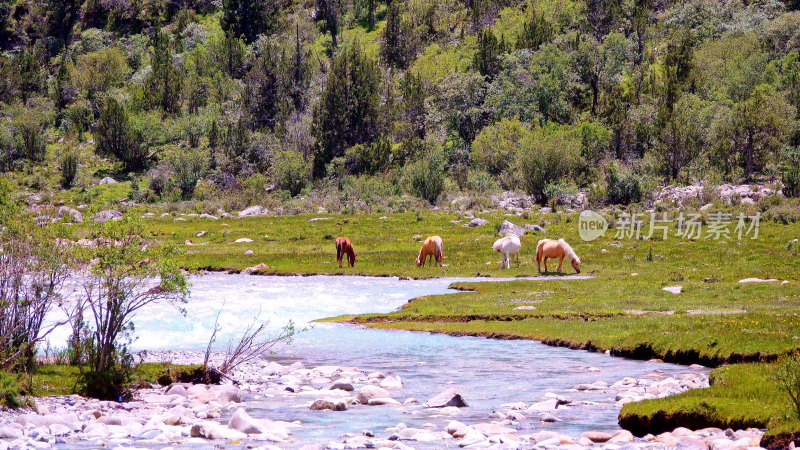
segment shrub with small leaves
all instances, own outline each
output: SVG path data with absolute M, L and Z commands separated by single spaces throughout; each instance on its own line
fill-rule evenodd
M 78 166 L 80 161 L 79 156 L 75 151 L 69 151 L 62 156 L 60 165 L 62 178 L 62 185 L 66 188 L 71 187 L 76 179 L 78 174 Z
M 796 352 L 785 356 L 779 361 L 774 377 L 778 384 L 779 389 L 783 391 L 788 396 L 787 400 L 796 418 L 800 418 L 800 353 Z
M 432 204 L 436 204 L 437 200 L 444 189 L 444 175 L 445 161 L 441 152 L 429 151 L 427 155 L 421 159 L 407 166 L 405 173 L 410 192 L 414 195 L 427 201 Z
M 155 168 L 150 170 L 148 174 L 148 185 L 149 189 L 153 191 L 156 195 L 161 196 L 167 186 L 169 182 L 169 175 L 167 171 L 161 168 Z

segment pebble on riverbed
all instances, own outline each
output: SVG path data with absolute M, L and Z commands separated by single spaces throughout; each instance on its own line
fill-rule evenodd
M 156 386 L 137 390 L 132 402 L 120 403 L 88 399 L 75 395 L 37 398 L 33 410 L 0 411 L 0 450 L 11 448 L 47 448 L 55 446 L 132 446 L 159 447 L 179 445 L 204 446 L 242 441 L 248 446 L 301 445 L 291 433 L 303 424 L 252 417 L 250 401 L 269 397 L 326 414 L 346 414 L 350 408 L 399 408 L 413 416 L 421 414 L 428 422 L 418 428 L 401 423 L 387 429 L 364 432 L 357 429 L 341 436 L 341 441 L 311 448 L 384 448 L 408 449 L 416 445 L 503 448 L 576 448 L 598 446 L 609 448 L 662 448 L 668 446 L 690 446 L 694 448 L 742 448 L 757 447 L 763 434 L 761 430 L 677 429 L 669 433 L 636 438 L 626 430 L 598 430 L 572 436 L 546 429 L 552 422 L 567 419 L 563 411 L 583 407 L 590 408 L 592 403 L 574 400 L 584 392 L 609 394 L 620 406 L 626 402 L 677 394 L 689 389 L 708 387 L 708 378 L 703 371 L 670 376 L 654 373 L 637 378 L 627 377 L 612 384 L 599 381 L 577 385 L 573 391 L 550 392 L 534 403 L 517 402 L 500 405 L 483 421 L 468 424 L 453 419 L 467 403 L 453 386 L 421 405 L 411 397 L 401 403 L 403 384 L 399 376 L 352 367 L 326 366 L 306 368 L 301 361 L 286 366 L 273 361 L 261 360 L 242 365 L 227 384 L 212 386 L 177 383 L 166 387 Z M 204 356 L 195 352 L 150 352 L 146 360 L 156 362 L 169 361 L 176 364 L 197 364 Z

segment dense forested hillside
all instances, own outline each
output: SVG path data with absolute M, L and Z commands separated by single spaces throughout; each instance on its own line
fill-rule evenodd
M 90 188 L 106 175 L 128 183 L 103 195 L 129 196 L 135 202 L 203 201 L 216 207 L 243 207 L 250 203 L 283 206 L 299 199 L 330 210 L 332 203 L 400 208 L 417 198 L 434 204 L 457 192 L 525 191 L 543 204 L 585 190 L 593 202 L 641 202 L 658 184 L 782 180 L 784 194 L 797 196 L 800 185 L 800 4 L 795 0 L 499 0 L 169 0 L 2 0 L 0 7 L 0 168 L 18 189 L 74 203 L 89 203 L 101 195 Z

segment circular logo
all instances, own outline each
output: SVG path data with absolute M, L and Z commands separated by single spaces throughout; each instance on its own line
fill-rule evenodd
M 578 223 L 580 238 L 585 241 L 591 241 L 601 236 L 603 236 L 608 228 L 608 222 L 600 214 L 590 210 L 586 210 L 581 212 Z

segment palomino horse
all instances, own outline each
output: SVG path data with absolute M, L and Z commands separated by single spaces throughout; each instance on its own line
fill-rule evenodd
M 558 272 L 561 273 L 563 260 L 566 257 L 570 259 L 572 267 L 580 274 L 580 260 L 571 246 L 562 239 L 555 240 L 551 239 L 543 239 L 537 242 L 537 254 L 536 259 L 539 271 L 541 274 L 541 264 L 544 260 L 545 272 L 547 272 L 547 258 L 559 258 Z
M 442 258 L 443 242 L 441 237 L 437 236 L 430 236 L 424 241 L 416 261 L 417 267 L 424 266 L 427 258 L 430 257 L 441 266 L 442 264 Z
M 511 235 L 501 238 L 495 241 L 492 247 L 495 251 L 503 254 L 504 258 L 501 262 L 501 268 L 510 268 L 510 256 L 515 255 L 516 257 L 517 265 L 519 265 L 519 255 L 521 247 L 521 243 L 519 237 Z
M 335 242 L 337 254 L 337 261 L 339 265 L 339 268 L 342 268 L 343 258 L 346 253 L 348 260 L 348 264 L 353 268 L 356 258 L 356 254 L 352 245 L 350 241 L 347 237 L 337 237 Z

